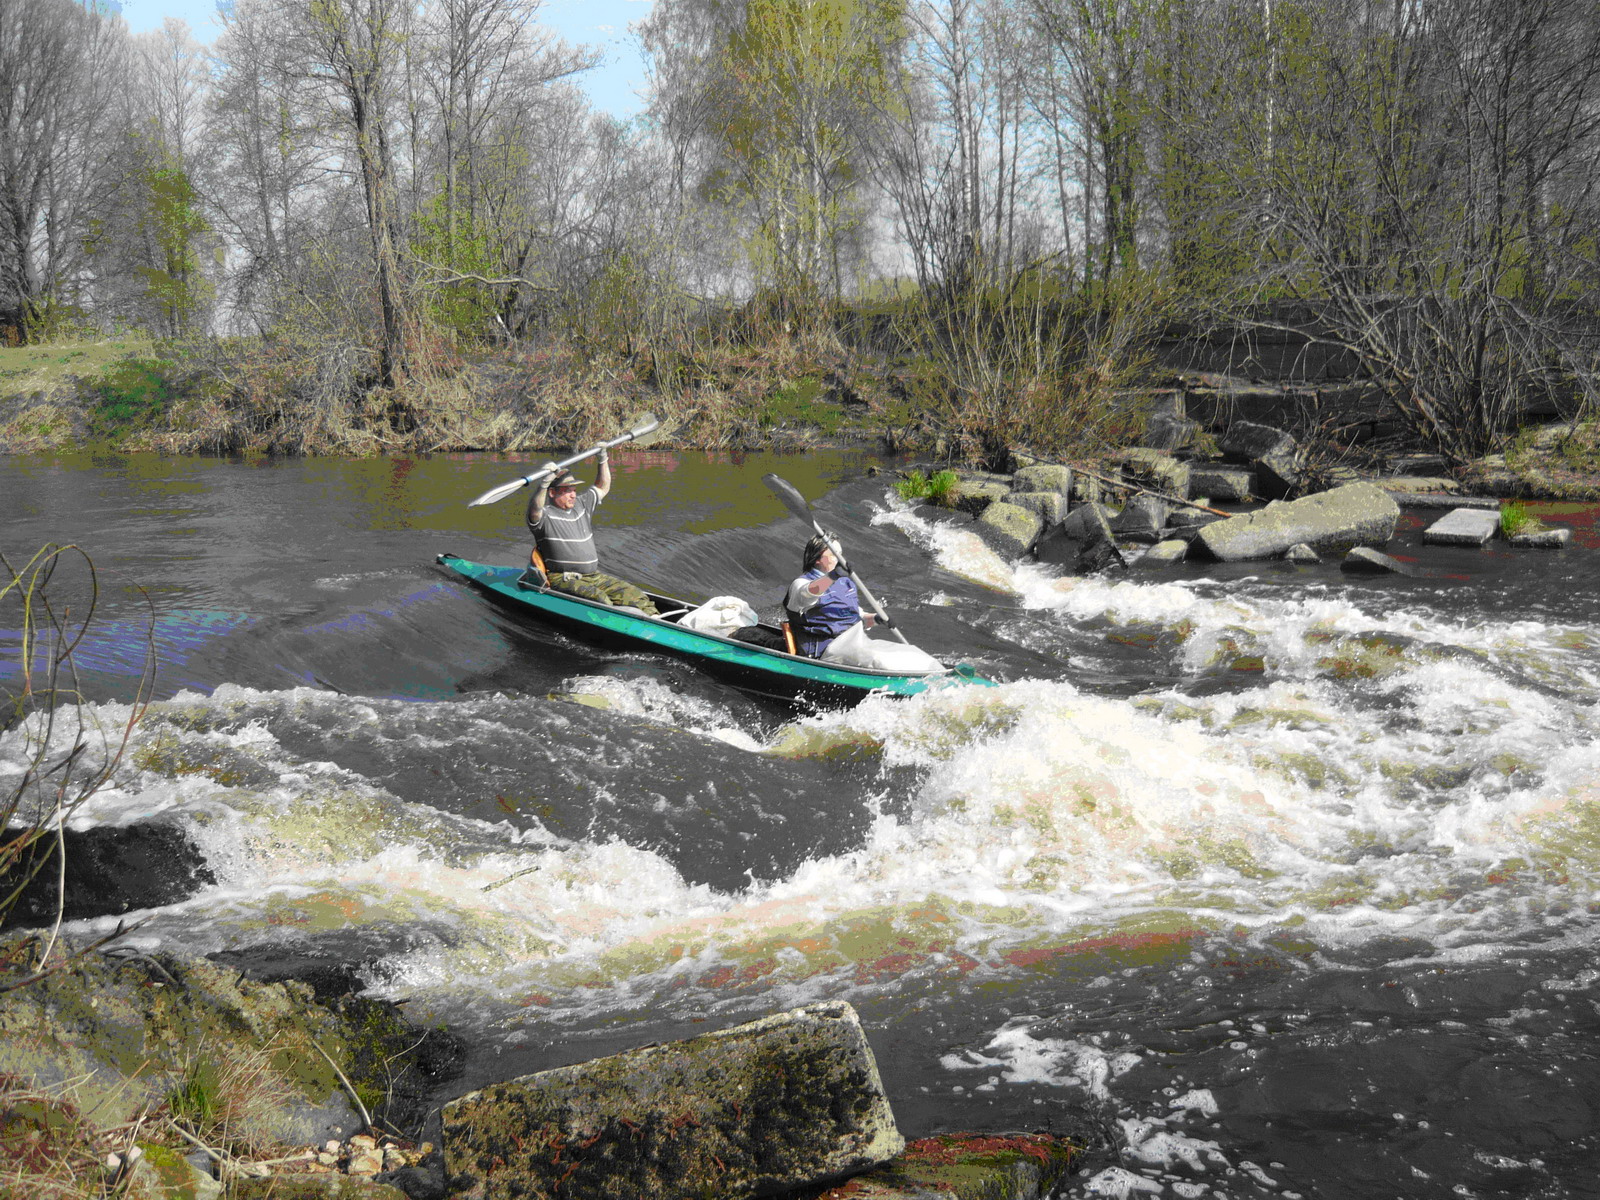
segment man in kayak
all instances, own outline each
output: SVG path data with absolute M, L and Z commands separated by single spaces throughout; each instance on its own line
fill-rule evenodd
M 817 534 L 806 543 L 803 553 L 803 573 L 791 582 L 784 602 L 800 654 L 821 659 L 835 639 L 852 627 L 863 622 L 869 630 L 875 623 L 874 614 L 861 612 L 859 593 L 854 580 L 839 567 L 838 544 L 835 539 Z
M 656 606 L 642 589 L 613 576 L 600 572 L 592 527 L 592 515 L 610 490 L 612 481 L 607 451 L 600 451 L 595 482 L 588 491 L 579 496 L 577 479 L 570 471 L 558 470 L 552 461 L 540 469 L 549 472 L 533 492 L 528 503 L 526 519 L 551 588 L 605 604 L 635 608 L 649 615 L 657 615 Z

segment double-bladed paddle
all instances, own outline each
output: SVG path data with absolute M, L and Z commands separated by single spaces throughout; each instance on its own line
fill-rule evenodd
M 816 521 L 809 504 L 793 485 L 775 474 L 769 473 L 763 476 L 763 481 L 793 515 L 813 528 L 817 534 L 828 541 L 838 560 L 838 564 L 855 583 L 858 590 L 880 620 L 901 643 L 910 644 L 864 583 L 843 558 L 839 545 Z
M 584 460 L 621 443 L 632 441 L 647 445 L 658 438 L 646 436 L 658 432 L 660 424 L 656 416 L 647 414 L 640 419 L 634 428 L 616 438 L 601 443 L 554 464 L 553 468 L 539 471 L 491 489 L 469 502 L 467 506 L 480 506 L 494 503 L 507 497 L 524 487 L 561 469 Z

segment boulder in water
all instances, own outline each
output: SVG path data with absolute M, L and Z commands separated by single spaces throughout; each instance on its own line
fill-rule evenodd
M 1356 546 L 1381 547 L 1391 539 L 1400 511 L 1391 496 L 1371 483 L 1355 483 L 1290 502 L 1274 503 L 1259 511 L 1232 517 L 1203 527 L 1197 541 L 1210 556 L 1222 561 L 1244 561 L 1282 556 L 1293 544 L 1304 543 L 1320 554 L 1343 553 Z
M 854 1174 L 891 1159 L 904 1148 L 858 1018 L 849 1003 L 832 1002 L 799 1009 L 688 1040 L 642 1048 L 493 1085 L 450 1102 L 443 1110 L 444 1152 L 453 1187 L 493 1200 L 532 1195 L 648 1196 L 656 1200 L 693 1200 L 708 1196 L 764 1196 Z
M 983 541 L 1001 557 L 1009 560 L 1027 554 L 1037 541 L 1045 525 L 1044 519 L 1036 512 L 1012 503 L 1008 499 L 994 502 L 987 506 L 978 517 L 973 527 Z

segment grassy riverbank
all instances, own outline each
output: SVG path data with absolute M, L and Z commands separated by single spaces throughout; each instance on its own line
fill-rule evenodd
M 480 450 L 530 454 L 602 440 L 647 411 L 662 417 L 672 449 L 801 450 L 818 445 L 862 442 L 955 464 L 1005 466 L 994 457 L 1019 444 L 1047 456 L 1084 461 L 1139 441 L 1153 395 L 1173 381 L 1139 364 L 1124 370 L 971 387 L 951 365 L 894 352 L 853 350 L 836 334 L 770 335 L 719 338 L 625 361 L 562 344 L 458 352 L 440 345 L 427 357 L 428 369 L 391 388 L 375 386 L 370 352 L 353 345 L 311 340 L 240 338 L 158 342 L 139 337 L 0 348 L 0 454 L 95 446 L 162 453 L 370 456 Z M 1600 422 L 1529 425 L 1507 440 L 1505 451 L 1458 468 L 1455 475 L 1466 489 L 1512 497 L 1580 500 L 1600 497 Z M 1310 462 L 1348 457 L 1349 445 L 1303 440 Z M 1351 461 L 1366 473 L 1382 474 L 1384 456 L 1365 447 Z M 1285 400 L 1284 427 L 1294 429 L 1293 398 Z
M 834 344 L 814 339 L 785 339 L 753 349 L 718 345 L 668 364 L 654 361 L 632 364 L 588 358 L 569 347 L 437 353 L 429 370 L 391 388 L 376 388 L 366 376 L 365 354 L 353 347 L 299 345 L 258 339 L 225 339 L 176 344 L 129 340 L 0 349 L 0 452 L 22 452 L 94 444 L 172 453 L 371 454 L 474 450 L 519 451 L 586 442 L 611 433 L 641 411 L 657 412 L 673 429 L 671 445 L 701 449 L 801 448 L 825 440 L 880 439 L 892 448 L 931 448 L 944 431 L 919 398 L 915 364 L 861 364 Z

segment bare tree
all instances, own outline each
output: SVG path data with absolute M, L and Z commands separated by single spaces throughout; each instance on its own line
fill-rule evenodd
M 100 195 L 108 145 L 124 125 L 119 80 L 126 77 L 127 38 L 123 25 L 68 0 L 7 0 L 0 8 L 0 321 L 26 338 L 74 299 L 87 274 L 83 238 Z

